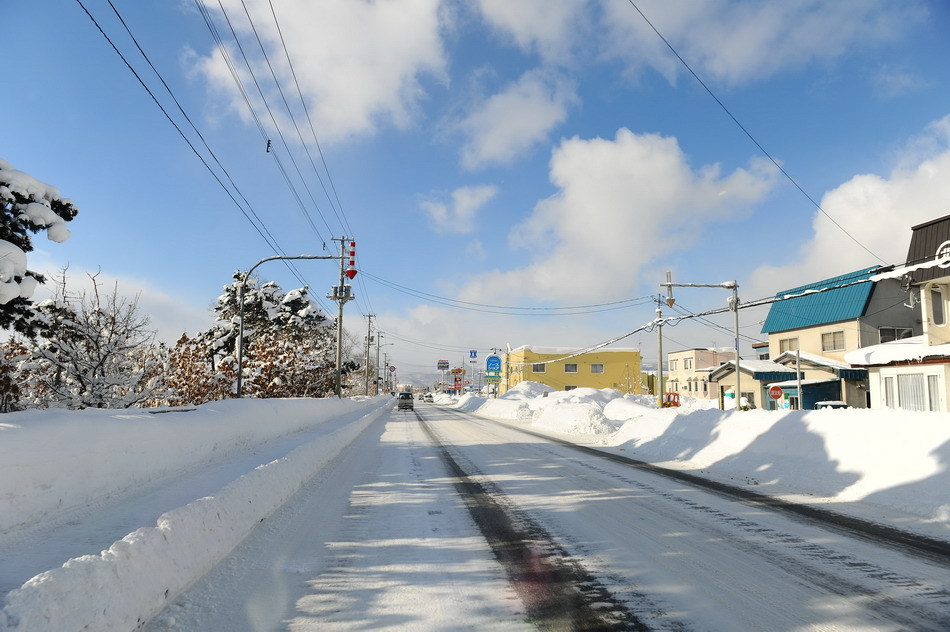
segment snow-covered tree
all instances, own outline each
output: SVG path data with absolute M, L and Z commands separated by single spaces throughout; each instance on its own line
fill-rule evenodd
M 116 289 L 103 297 L 97 275 L 91 275 L 92 291 L 75 294 L 67 291 L 65 271 L 56 281 L 57 289 L 54 298 L 34 305 L 36 334 L 28 340 L 32 351 L 30 368 L 36 377 L 33 392 L 33 405 L 73 408 L 126 408 L 156 397 L 162 386 L 162 370 L 166 354 L 163 347 L 154 343 L 155 332 L 149 328 L 149 318 L 139 315 L 137 303 L 120 297 Z
M 321 397 L 335 392 L 335 328 L 310 297 L 307 287 L 285 293 L 276 283 L 249 278 L 244 295 L 243 379 L 242 395 L 249 397 Z M 212 327 L 192 338 L 184 335 L 170 351 L 166 370 L 167 403 L 174 405 L 192 405 L 233 396 L 237 380 L 237 341 L 241 314 L 239 297 L 242 275 L 237 271 L 213 307 L 216 317 Z M 354 362 L 346 362 L 343 374 L 360 368 Z
M 28 366 L 23 366 L 30 359 L 30 351 L 23 343 L 12 337 L 0 347 L 0 412 L 12 412 L 23 408 L 21 401 L 29 390 Z
M 214 355 L 207 343 L 197 338 L 191 338 L 186 334 L 181 337 L 170 351 L 165 374 L 165 381 L 167 389 L 166 400 L 168 405 L 176 406 L 193 405 L 230 397 L 236 380 L 236 362 L 233 357 L 215 359 Z
M 27 253 L 33 250 L 31 235 L 45 229 L 49 239 L 55 242 L 63 242 L 71 235 L 65 224 L 77 215 L 78 211 L 69 200 L 63 198 L 58 190 L 13 167 L 6 160 L 0 159 L 0 327 L 13 329 L 22 333 L 35 335 L 35 328 L 30 307 L 32 296 L 38 283 L 44 282 L 43 276 L 27 269 Z

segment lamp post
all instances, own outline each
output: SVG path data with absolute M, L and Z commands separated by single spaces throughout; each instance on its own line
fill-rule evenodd
M 666 282 L 659 285 L 667 287 L 667 303 L 671 308 L 675 302 L 672 295 L 672 287 L 693 287 L 716 288 L 731 290 L 732 295 L 728 300 L 729 309 L 734 312 L 734 318 L 735 338 L 734 342 L 735 352 L 735 362 L 736 382 L 735 405 L 737 411 L 742 410 L 741 403 L 741 373 L 739 348 L 740 344 L 739 319 L 739 313 L 738 284 L 736 280 L 724 282 L 717 284 L 673 283 L 669 270 L 666 274 Z
M 252 272 L 263 263 L 276 260 L 305 260 L 340 259 L 343 257 L 337 256 L 327 256 L 300 255 L 296 256 L 274 256 L 265 258 L 259 261 L 246 272 L 242 279 L 239 291 L 239 327 L 237 343 L 237 361 L 238 365 L 237 372 L 236 397 L 241 399 L 242 393 L 243 359 L 244 315 L 244 300 L 246 288 L 246 283 Z M 338 376 L 341 368 L 338 360 L 337 367 Z

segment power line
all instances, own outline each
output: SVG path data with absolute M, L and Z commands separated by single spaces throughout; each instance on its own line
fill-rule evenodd
M 235 43 L 248 71 L 249 75 L 257 90 L 263 105 L 268 114 L 282 144 L 312 200 L 313 197 L 309 190 L 284 136 L 246 53 L 235 28 L 228 14 L 224 8 L 222 1 L 218 0 L 221 12 L 232 34 Z M 270 152 L 273 156 L 305 219 L 326 249 L 326 239 L 322 235 L 310 216 L 300 195 L 280 160 L 275 150 Z M 232 71 L 232 76 L 236 82 L 240 82 L 239 76 L 235 73 L 232 64 L 227 64 Z M 254 110 L 253 106 L 247 97 L 246 92 L 242 91 L 249 109 Z M 316 209 L 331 235 L 332 231 L 317 207 Z M 220 50 L 223 57 L 228 55 L 226 46 L 221 46 Z M 202 0 L 195 0 L 199 5 Z M 259 122 L 259 129 L 263 129 Z
M 140 75 L 91 13 L 81 0 L 76 1 L 123 62 L 167 119 L 173 126 L 195 155 L 255 229 L 268 246 L 277 254 L 282 254 L 277 242 L 269 232 L 263 222 L 234 182 L 227 170 L 219 161 L 191 120 L 184 112 L 180 104 L 160 74 L 133 38 L 137 47 L 170 94 L 189 123 L 199 136 L 215 162 L 222 171 L 234 189 L 233 193 L 197 149 L 178 124 L 169 113 Z M 128 30 L 127 26 L 110 1 L 110 5 L 116 13 L 123 25 Z M 242 198 L 247 206 L 246 210 L 235 196 L 235 192 Z
M 271 0 L 268 0 L 281 45 L 303 110 L 306 116 L 313 139 L 321 159 L 329 183 L 337 204 L 335 208 L 320 174 L 313 162 L 312 156 L 301 138 L 315 172 L 321 184 L 333 210 L 344 229 L 350 234 L 355 234 L 348 224 L 338 193 L 335 186 L 321 146 L 317 137 L 314 125 L 305 102 L 295 69 L 288 51 L 281 27 Z M 336 212 L 339 207 L 339 213 Z
M 206 150 L 232 187 L 233 192 L 216 173 L 158 99 L 151 89 L 95 18 L 81 0 L 76 0 L 81 7 L 119 57 L 123 61 L 178 133 L 207 169 L 226 193 L 271 249 L 278 255 L 286 254 L 266 225 L 215 153 L 197 126 L 184 108 L 172 89 L 134 35 L 129 25 L 110 0 L 109 5 L 139 53 L 149 66 L 177 107 L 182 116 L 200 140 Z M 288 269 L 304 287 L 309 285 L 297 269 L 288 261 L 282 261 Z M 316 298 L 317 303 L 326 311 L 326 307 Z M 243 206 L 234 195 L 243 200 Z
M 363 270 L 360 271 L 368 278 L 388 287 L 417 298 L 463 310 L 510 315 L 535 316 L 560 316 L 586 314 L 623 309 L 652 302 L 653 296 L 644 296 L 604 303 L 585 305 L 558 307 L 531 306 L 527 307 L 494 305 L 465 301 L 443 297 L 413 289 L 381 278 Z
M 781 165 L 734 115 L 709 87 L 680 55 L 671 44 L 659 31 L 640 9 L 634 0 L 627 0 L 630 4 L 679 61 L 710 96 L 736 125 L 793 186 L 819 211 L 857 245 L 883 264 L 884 260 L 878 256 L 849 232 L 829 214 L 822 207 Z

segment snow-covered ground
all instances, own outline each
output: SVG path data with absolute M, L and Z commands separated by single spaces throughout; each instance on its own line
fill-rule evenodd
M 139 526 L 98 555 L 85 555 L 39 574 L 7 594 L 0 616 L 0 630 L 132 630 L 198 579 L 240 543 L 259 522 L 273 513 L 393 404 L 390 397 L 339 400 L 233 400 L 159 414 L 140 410 L 30 411 L 0 417 L 0 556 L 23 540 L 22 534 L 47 521 L 67 521 L 86 507 L 128 494 L 175 474 L 287 436 L 321 430 L 284 455 L 236 477 L 214 493 L 198 492 L 195 499 Z M 436 402 L 640 459 L 806 502 L 821 502 L 833 509 L 950 541 L 950 418 L 947 414 L 860 410 L 724 412 L 708 408 L 708 403 L 689 400 L 679 409 L 658 410 L 650 399 L 588 389 L 545 393 L 546 387 L 528 382 L 498 399 L 465 396 L 459 400 L 443 397 Z
M 820 503 L 830 509 L 950 542 L 950 417 L 947 413 L 859 409 L 836 409 L 796 411 L 720 411 L 711 400 L 683 398 L 681 408 L 658 409 L 652 396 L 622 396 L 612 389 L 582 389 L 544 394 L 548 387 L 535 383 L 523 383 L 496 400 L 466 394 L 454 405 L 467 411 L 520 424 L 665 467 L 674 468 L 800 502 Z

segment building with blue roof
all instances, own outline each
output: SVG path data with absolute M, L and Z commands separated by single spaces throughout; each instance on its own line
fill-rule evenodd
M 862 368 L 852 368 L 845 360 L 845 354 L 860 348 L 919 335 L 922 331 L 919 310 L 913 306 L 908 292 L 899 279 L 887 277 L 888 267 L 872 266 L 777 293 L 762 327 L 762 333 L 768 335 L 769 356 L 775 362 L 803 372 L 802 393 L 798 393 L 797 385 L 784 381 L 780 386 L 783 391 L 783 399 L 770 401 L 763 395 L 761 402 L 769 407 L 807 407 L 814 402 L 832 399 L 843 401 L 854 407 L 868 407 L 868 373 Z

